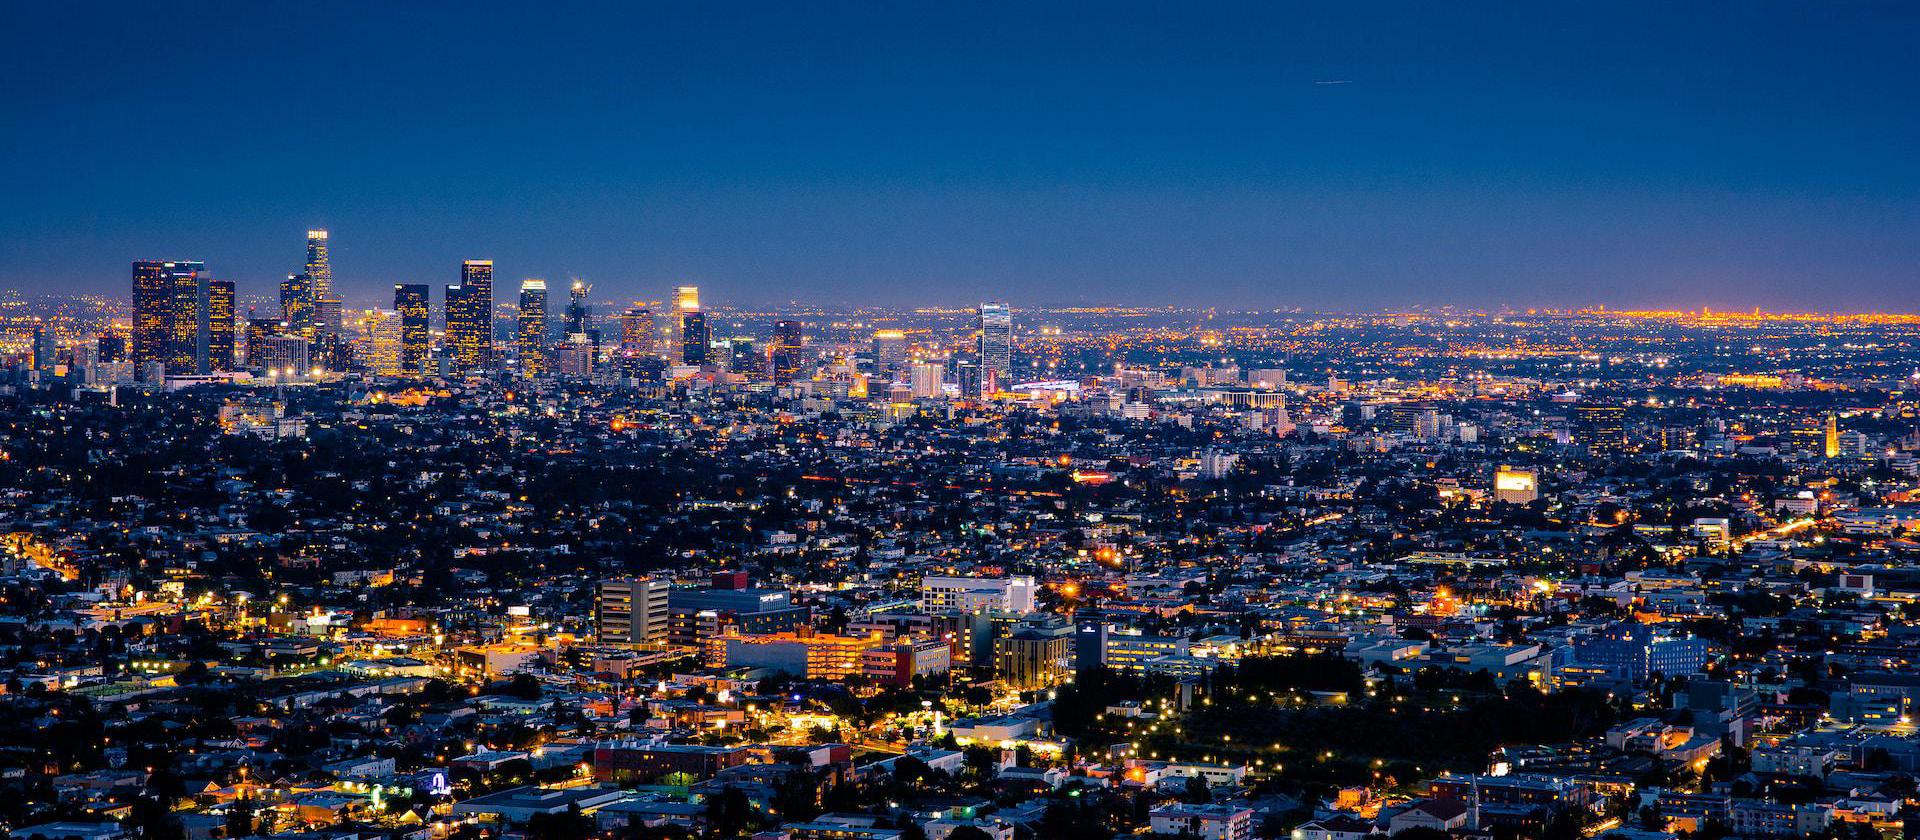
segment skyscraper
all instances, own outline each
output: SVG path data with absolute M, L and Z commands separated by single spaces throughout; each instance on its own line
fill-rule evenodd
M 307 230 L 306 260 L 304 268 L 312 300 L 333 299 L 332 278 L 328 250 L 328 231 L 323 229 Z
M 400 376 L 400 361 L 402 342 L 402 318 L 399 312 L 389 309 L 370 309 L 362 311 L 355 320 L 358 335 L 355 345 L 355 357 L 368 373 L 378 376 Z
M 981 366 L 981 389 L 983 393 L 989 393 L 1007 385 L 1011 370 L 1013 319 L 1011 307 L 1002 302 L 985 302 L 979 306 L 979 330 L 978 352 Z
M 225 372 L 235 369 L 236 332 L 235 287 L 233 281 L 209 280 L 206 286 L 206 368 L 205 372 Z
M 1829 412 L 1825 418 L 1823 440 L 1823 455 L 1828 458 L 1837 458 L 1841 452 L 1839 433 L 1836 413 Z
M 323 229 L 307 230 L 307 245 L 304 272 L 307 278 L 308 293 L 312 306 L 313 326 L 311 336 L 316 343 L 321 345 L 329 358 L 340 356 L 339 345 L 343 341 L 344 321 L 343 302 L 334 294 L 329 255 L 329 233 Z
M 944 395 L 944 366 L 938 363 L 914 363 L 911 368 L 911 396 L 916 399 L 936 398 Z
M 626 310 L 620 315 L 621 336 L 616 363 L 620 377 L 639 378 L 647 361 L 652 360 L 657 347 L 653 314 L 648 308 L 634 307 Z
M 776 322 L 771 350 L 771 363 L 773 378 L 777 384 L 789 384 L 799 378 L 803 362 L 804 336 L 802 323 L 797 320 L 782 320 Z
M 313 297 L 309 277 L 306 273 L 289 274 L 280 286 L 280 298 L 283 320 L 292 334 L 307 338 L 311 341 L 314 337 Z
M 539 375 L 548 371 L 548 323 L 547 288 L 544 280 L 531 278 L 523 281 L 520 291 L 516 337 L 516 346 L 523 374 L 530 377 Z M 570 304 L 569 317 L 573 313 Z
M 906 341 L 904 331 L 888 329 L 876 331 L 872 337 L 872 349 L 876 373 L 884 380 L 893 381 L 904 368 L 906 357 Z
M 456 368 L 462 372 L 485 370 L 492 362 L 493 264 L 491 260 L 468 260 L 463 263 L 461 283 L 446 287 L 446 341 L 453 355 Z
M 707 363 L 710 349 L 710 337 L 704 312 L 694 311 L 682 314 L 681 322 L 682 364 L 701 365 Z
M 430 287 L 425 284 L 395 284 L 394 308 L 399 314 L 400 343 L 399 362 L 400 376 L 420 376 L 426 374 L 430 339 L 430 310 L 429 303 Z
M 247 322 L 246 337 L 246 368 L 262 368 L 266 366 L 269 339 L 284 335 L 286 330 L 284 322 L 278 319 L 268 318 L 249 318 Z
M 701 309 L 698 286 L 680 286 L 675 289 L 674 302 L 681 348 L 680 357 L 683 364 L 700 365 L 707 363 L 710 346 L 710 337 L 705 316 Z
M 142 381 L 156 381 L 154 365 L 164 365 L 164 373 L 177 375 L 201 372 L 206 358 L 202 320 L 207 314 L 204 263 L 192 261 L 137 261 L 132 264 L 132 283 L 134 311 L 133 349 L 132 354 L 135 377 Z
M 571 340 L 574 335 L 587 336 L 591 331 L 591 318 L 588 300 L 592 286 L 579 279 L 574 279 L 570 285 L 568 305 L 565 314 L 563 335 Z

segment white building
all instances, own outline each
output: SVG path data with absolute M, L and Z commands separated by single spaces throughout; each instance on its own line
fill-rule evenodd
M 957 609 L 966 612 L 1000 612 L 1029 613 L 1034 610 L 1035 580 L 1032 576 L 1011 576 L 1002 578 L 934 577 L 923 577 L 921 589 L 921 607 L 930 610 Z

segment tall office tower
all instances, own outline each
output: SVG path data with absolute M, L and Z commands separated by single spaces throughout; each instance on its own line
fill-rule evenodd
M 1829 412 L 1825 417 L 1823 455 L 1828 458 L 1836 458 L 1841 454 L 1840 437 L 1837 422 L 1837 417 L 1835 413 Z
M 766 355 L 760 351 L 752 337 L 733 337 L 722 342 L 728 353 L 728 369 L 733 373 L 745 376 L 756 376 L 764 372 L 767 365 Z
M 530 377 L 548 372 L 548 323 L 547 288 L 544 279 L 530 279 L 523 280 L 520 290 L 516 344 L 523 374 Z M 569 318 L 573 307 L 569 305 Z
M 802 322 L 795 320 L 783 320 L 775 322 L 774 337 L 770 355 L 773 378 L 777 384 L 789 384 L 799 379 L 803 363 L 804 337 Z
M 306 257 L 304 271 L 308 279 L 312 300 L 333 299 L 332 278 L 328 250 L 328 231 L 320 229 L 307 230 Z
M 369 374 L 388 377 L 400 375 L 400 361 L 402 341 L 401 314 L 394 309 L 370 309 L 362 311 L 354 321 L 355 330 L 354 353 L 357 360 Z
M 96 361 L 100 363 L 119 363 L 127 361 L 127 340 L 125 336 L 112 331 L 104 331 L 97 336 Z
M 904 332 L 897 330 L 877 330 L 872 337 L 872 349 L 875 365 L 875 371 L 883 380 L 892 381 L 905 367 L 907 345 Z
M 31 329 L 30 364 L 32 370 L 41 371 L 49 371 L 55 364 L 55 349 L 52 333 L 40 318 L 34 317 Z
M 140 261 L 132 263 L 132 283 L 134 310 L 133 350 L 134 376 L 141 381 L 156 381 L 154 365 L 164 365 L 164 374 L 189 374 L 201 371 L 205 348 L 201 326 L 206 309 L 205 268 L 203 263 L 192 261 Z
M 247 322 L 245 367 L 253 369 L 264 368 L 269 339 L 283 334 L 284 322 L 270 318 L 248 318 Z
M 280 298 L 283 321 L 287 324 L 291 334 L 313 339 L 315 334 L 314 329 L 313 298 L 308 274 L 288 274 L 280 286 Z
M 938 363 L 916 363 L 911 366 L 911 396 L 916 399 L 934 398 L 944 396 L 944 366 Z
M 336 298 L 315 298 L 313 302 L 314 340 L 316 344 L 327 345 L 337 341 L 344 332 L 343 302 Z
M 704 314 L 701 309 L 698 286 L 677 286 L 674 291 L 674 314 L 673 325 L 680 348 L 680 360 L 683 364 L 698 365 L 708 362 L 710 338 Z
M 646 362 L 654 356 L 657 345 L 653 315 L 650 309 L 642 307 L 635 307 L 625 310 L 620 317 L 621 337 L 617 354 L 616 364 L 620 377 L 639 378 Z
M 430 338 L 430 287 L 425 284 L 396 284 L 394 288 L 394 310 L 399 313 L 401 334 L 399 362 L 400 376 L 421 376 L 427 372 Z
M 267 338 L 263 354 L 263 372 L 268 378 L 290 380 L 307 378 L 311 369 L 311 345 L 304 337 L 296 335 L 277 335 Z
M 588 300 L 592 286 L 579 279 L 574 279 L 570 285 L 568 305 L 565 312 L 563 335 L 570 340 L 575 335 L 588 335 L 591 331 L 591 318 Z
M 1618 452 L 1629 448 L 1629 442 L 1625 428 L 1626 412 L 1622 406 L 1586 405 L 1575 408 L 1577 431 L 1582 439 L 1576 442 L 1584 444 L 1589 450 L 1597 452 Z
M 704 312 L 695 310 L 681 314 L 681 360 L 684 365 L 701 365 L 709 362 L 710 344 L 710 336 Z
M 1004 302 L 985 302 L 979 306 L 979 330 L 978 353 L 980 360 L 982 393 L 989 393 L 1008 385 L 1011 371 L 1013 320 L 1012 309 Z
M 492 321 L 493 303 L 492 286 L 493 264 L 491 260 L 468 260 L 463 263 L 461 284 L 447 286 L 446 294 L 446 341 L 452 352 L 456 369 L 462 372 L 480 371 L 492 363 Z
M 206 284 L 206 346 L 207 372 L 224 372 L 235 369 L 236 333 L 235 286 L 232 281 L 211 280 Z
M 598 585 L 595 606 L 595 628 L 599 643 L 615 645 L 661 645 L 666 643 L 669 624 L 668 596 L 669 584 L 665 579 L 648 577 L 601 580 Z
M 133 309 L 132 356 L 135 377 L 143 382 L 148 379 L 151 366 L 162 362 L 166 354 L 170 331 L 169 325 L 171 278 L 174 263 L 155 261 L 137 261 L 132 264 L 132 299 Z

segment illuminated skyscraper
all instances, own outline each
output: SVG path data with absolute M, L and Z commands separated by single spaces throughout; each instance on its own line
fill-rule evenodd
M 1823 455 L 1828 458 L 1834 458 L 1839 457 L 1841 450 L 1839 433 L 1836 414 L 1829 412 L 1825 417 Z
M 728 367 L 731 372 L 744 376 L 757 376 L 763 373 L 767 367 L 768 360 L 765 354 L 760 351 L 754 339 L 750 337 L 733 337 L 722 342 L 728 353 Z
M 548 372 L 548 315 L 546 282 L 541 279 L 525 279 L 521 285 L 516 336 L 516 346 L 523 374 L 530 377 Z M 570 305 L 569 316 L 573 313 Z
M 710 336 L 704 312 L 695 311 L 681 314 L 681 360 L 684 365 L 701 365 L 708 363 L 710 350 Z
M 571 340 L 574 335 L 587 336 L 592 332 L 590 305 L 588 301 L 592 286 L 579 279 L 574 279 L 570 285 L 568 305 L 565 314 L 563 335 Z
M 355 356 L 367 372 L 379 376 L 401 376 L 400 360 L 402 341 L 402 319 L 399 311 L 388 309 L 370 309 L 361 312 L 355 320 L 357 336 L 355 343 Z
M 308 230 L 304 273 L 307 279 L 308 297 L 312 304 L 313 328 L 310 336 L 318 343 L 329 344 L 341 337 L 344 319 L 341 300 L 334 295 L 329 255 L 329 233 L 322 229 Z
M 493 303 L 492 286 L 493 264 L 491 260 L 468 260 L 463 263 L 461 284 L 447 286 L 446 294 L 446 341 L 453 355 L 455 366 L 461 372 L 482 371 L 492 363 L 492 319 Z
M 206 372 L 225 372 L 235 369 L 236 334 L 235 287 L 233 281 L 211 280 L 206 285 L 206 311 L 208 315 L 206 322 Z
M 317 300 L 333 298 L 332 280 L 328 250 L 328 231 L 321 229 L 307 231 L 306 257 L 304 270 L 307 277 L 312 299 Z
M 246 334 L 246 368 L 261 368 L 265 366 L 269 339 L 286 333 L 284 322 L 271 318 L 248 318 L 247 323 Z
M 1012 309 L 1004 302 L 985 302 L 979 306 L 979 329 L 978 352 L 981 368 L 981 388 L 983 392 L 991 392 L 1008 385 L 1011 371 L 1013 320 Z
M 394 309 L 399 315 L 400 342 L 399 357 L 400 376 L 420 376 L 426 373 L 430 347 L 430 287 L 425 284 L 395 284 Z
M 904 333 L 898 330 L 877 330 L 872 337 L 872 350 L 876 372 L 883 380 L 893 381 L 905 367 L 907 344 Z
M 298 335 L 312 340 L 315 334 L 314 330 L 313 297 L 308 274 L 288 274 L 280 285 L 281 319 L 287 324 L 291 334 Z
M 911 396 L 916 399 L 936 398 L 944 395 L 944 366 L 938 363 L 914 363 L 911 368 Z
M 133 349 L 134 376 L 141 381 L 155 381 L 155 365 L 164 365 L 164 373 L 177 375 L 201 372 L 206 355 L 202 323 L 207 312 L 204 263 L 190 261 L 139 261 L 132 264 L 132 283 L 134 311 Z
M 779 384 L 790 384 L 800 377 L 803 365 L 804 337 L 803 323 L 796 320 L 776 321 L 770 357 L 774 381 Z
M 710 337 L 705 316 L 701 309 L 698 286 L 678 286 L 674 292 L 674 326 L 680 346 L 680 360 L 683 364 L 698 365 L 707 363 L 710 349 Z
M 1583 439 L 1575 441 L 1583 444 L 1590 450 L 1596 452 L 1617 452 L 1630 448 L 1626 430 L 1626 410 L 1620 406 L 1598 405 L 1585 405 L 1575 408 L 1578 435 Z
M 647 363 L 653 360 L 657 345 L 653 313 L 645 307 L 635 307 L 625 310 L 620 317 L 621 337 L 615 363 L 622 377 L 637 378 L 643 373 Z

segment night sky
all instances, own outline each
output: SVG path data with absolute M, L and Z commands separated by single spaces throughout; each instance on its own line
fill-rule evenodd
M 662 298 L 672 283 L 697 282 L 711 303 L 942 304 L 1186 303 L 1230 308 L 1583 305 L 1920 311 L 1920 4 L 1910 3 L 985 3 L 966 2 L 581 4 L 377 2 L 83 3 L 8 3 L 0 52 L 0 288 L 126 293 L 131 259 L 196 258 L 256 296 L 300 264 L 306 227 L 332 228 L 336 281 L 353 303 L 371 303 L 395 282 L 454 283 L 461 258 L 494 258 L 503 291 L 528 277 L 587 277 L 609 299 Z

